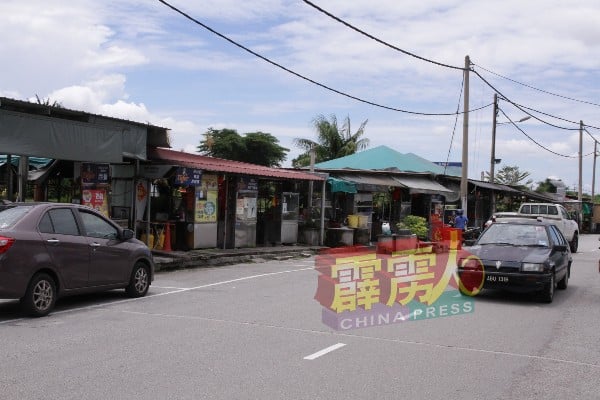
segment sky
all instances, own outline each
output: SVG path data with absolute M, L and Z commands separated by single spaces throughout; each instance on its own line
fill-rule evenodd
M 600 139 L 600 4 L 597 0 L 459 1 L 332 0 L 307 2 L 299 0 L 218 0 L 196 1 L 171 0 L 167 3 L 188 15 L 190 19 L 157 0 L 52 0 L 3 0 L 0 4 L 0 53 L 2 57 L 0 96 L 36 102 L 36 97 L 58 102 L 66 108 L 162 126 L 169 129 L 172 149 L 194 153 L 207 129 L 234 129 L 241 134 L 260 131 L 274 135 L 289 151 L 285 167 L 302 152 L 293 142 L 297 138 L 317 140 L 313 122 L 317 116 L 350 118 L 352 134 L 366 119 L 365 136 L 373 147 L 385 145 L 403 153 L 413 153 L 432 161 L 462 161 L 465 56 L 472 62 L 468 84 L 468 177 L 477 179 L 490 170 L 494 92 L 500 95 L 495 144 L 496 172 L 504 166 L 518 166 L 535 184 L 550 177 L 562 180 L 570 190 L 578 190 L 579 170 L 580 121 L 585 129 L 581 135 L 583 192 L 591 193 L 595 139 Z

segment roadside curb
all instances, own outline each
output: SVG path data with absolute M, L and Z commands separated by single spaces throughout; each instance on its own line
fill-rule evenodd
M 167 252 L 155 250 L 152 251 L 155 264 L 155 271 L 160 272 L 184 269 L 213 267 L 229 265 L 241 263 L 250 263 L 261 262 L 267 260 L 278 260 L 283 261 L 296 258 L 307 258 L 316 254 L 321 250 L 328 247 L 318 247 L 283 246 L 279 247 L 268 247 L 256 248 L 219 250 L 221 249 L 195 250 L 184 252 Z

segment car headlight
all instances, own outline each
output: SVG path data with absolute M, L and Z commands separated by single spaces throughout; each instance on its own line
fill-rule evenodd
M 543 272 L 544 270 L 544 264 L 536 263 L 523 263 L 522 266 L 522 271 L 525 272 Z

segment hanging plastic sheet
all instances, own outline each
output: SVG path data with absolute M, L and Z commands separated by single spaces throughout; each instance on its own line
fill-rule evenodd
M 327 181 L 331 186 L 331 193 L 339 192 L 352 193 L 357 193 L 356 184 L 342 179 L 331 177 L 327 177 Z

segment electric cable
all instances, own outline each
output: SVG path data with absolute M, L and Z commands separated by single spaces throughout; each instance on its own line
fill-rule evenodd
M 256 52 L 224 35 L 179 9 L 164 0 L 158 0 L 158 1 L 182 16 L 241 49 L 268 63 L 285 71 L 297 77 L 307 81 L 322 88 L 351 99 L 377 107 L 390 110 L 409 114 L 427 116 L 447 116 L 480 110 L 489 107 L 492 103 L 483 106 L 472 110 L 448 113 L 433 113 L 412 111 L 384 105 L 358 97 L 336 89 L 314 80 L 290 69 Z
M 479 65 L 472 63 L 472 64 L 485 71 L 489 73 L 497 76 L 504 79 L 520 85 L 537 91 L 557 97 L 569 100 L 576 102 L 587 104 L 595 106 L 600 107 L 600 104 L 588 101 L 576 99 L 571 97 L 566 96 L 555 93 L 541 89 L 515 80 L 487 69 Z
M 527 111 L 526 112 L 526 108 L 519 105 L 511 100 L 503 94 L 495 87 L 479 74 L 475 69 L 470 70 L 477 75 L 482 81 L 497 93 L 506 101 L 514 106 L 522 112 L 536 120 L 544 124 L 554 127 L 558 129 L 571 130 L 577 130 L 580 128 L 570 128 L 557 125 L 551 123 L 542 119 L 535 115 Z
M 546 147 L 540 143 L 538 142 L 530 136 L 524 131 L 513 121 L 508 116 L 502 109 L 498 107 L 498 110 L 507 118 L 509 122 L 531 141 L 543 149 L 555 155 L 567 158 L 575 158 L 575 156 L 563 155 L 565 154 L 558 153 Z
M 305 3 L 338 22 L 359 33 L 379 43 L 410 56 L 418 59 L 424 61 L 440 66 L 452 69 L 464 71 L 466 69 L 463 67 L 459 67 L 443 63 L 426 58 L 415 54 L 403 49 L 397 47 L 374 36 L 360 29 L 336 16 L 327 11 L 311 2 L 307 0 L 303 0 Z
M 449 159 L 451 152 L 453 142 L 456 131 L 457 124 L 458 120 L 458 112 L 455 117 L 455 119 L 451 137 L 450 143 L 444 168 L 443 174 L 446 175 L 447 167 L 448 167 Z M 460 110 L 460 106 L 464 89 L 464 73 L 463 75 L 463 79 L 461 83 L 461 87 L 457 106 L 457 111 Z

